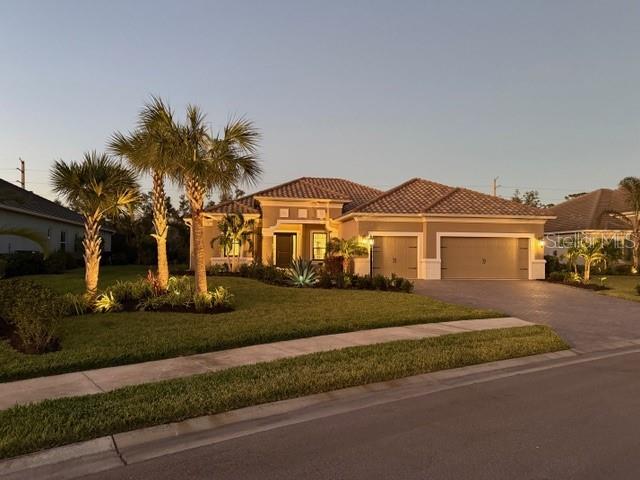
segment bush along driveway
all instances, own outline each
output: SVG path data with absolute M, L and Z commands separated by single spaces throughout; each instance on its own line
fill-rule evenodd
M 388 292 L 284 288 L 265 284 L 255 280 L 229 277 L 211 277 L 209 281 L 211 289 L 221 285 L 230 289 L 234 296 L 236 311 L 216 315 L 166 312 L 129 312 L 85 315 L 65 318 L 62 322 L 59 333 L 61 347 L 59 351 L 38 355 L 27 355 L 16 352 L 6 341 L 0 342 L 0 381 L 4 382 L 47 375 L 161 359 L 297 338 L 383 327 L 466 319 L 498 317 L 503 315 L 496 311 L 455 305 L 412 294 Z M 74 291 L 81 285 L 82 271 L 74 271 L 69 273 L 31 278 L 55 288 L 57 292 Z M 114 268 L 106 269 L 106 277 L 132 281 L 145 270 L 130 267 L 120 270 Z
M 209 415 L 253 405 L 457 367 L 566 349 L 567 345 L 547 326 L 531 326 L 455 334 L 420 340 L 399 341 L 312 354 L 265 363 L 246 366 L 180 379 L 123 388 L 106 393 L 80 397 L 51 400 L 25 406 L 19 406 L 0 412 L 0 457 L 11 457 L 43 449 L 144 427 L 205 415 Z

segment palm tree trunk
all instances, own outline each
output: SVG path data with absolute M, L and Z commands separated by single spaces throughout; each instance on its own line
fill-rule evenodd
M 186 185 L 186 193 L 190 203 L 192 222 L 191 228 L 192 228 L 194 256 L 194 264 L 195 286 L 196 293 L 204 293 L 208 290 L 207 286 L 206 271 L 206 263 L 204 250 L 203 231 L 203 217 L 205 189 L 195 180 L 189 180 Z
M 591 260 L 585 259 L 584 268 L 584 275 L 583 279 L 584 283 L 588 283 L 590 279 Z
M 91 299 L 95 297 L 97 293 L 101 253 L 101 246 L 102 240 L 99 233 L 100 227 L 100 218 L 96 213 L 93 216 L 85 217 L 83 246 L 84 248 L 85 274 L 86 296 Z
M 165 291 L 168 285 L 169 271 L 167 255 L 167 242 L 168 228 L 166 204 L 166 199 L 164 187 L 164 178 L 161 172 L 154 170 L 152 176 L 153 183 L 152 194 L 153 221 L 155 233 L 153 236 L 157 244 L 157 266 L 159 286 Z
M 633 270 L 636 274 L 639 270 L 640 264 L 640 232 L 633 232 L 631 235 L 631 239 L 633 243 L 632 251 L 633 265 Z

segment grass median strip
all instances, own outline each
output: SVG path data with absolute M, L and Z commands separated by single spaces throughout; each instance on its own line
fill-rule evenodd
M 250 279 L 226 277 L 211 277 L 208 282 L 212 288 L 219 285 L 229 288 L 236 298 L 236 311 L 214 315 L 187 313 L 135 312 L 96 314 L 64 318 L 60 331 L 62 350 L 44 355 L 26 355 L 16 352 L 5 342 L 0 340 L 0 382 L 182 356 L 285 340 L 367 329 L 435 322 L 504 316 L 498 312 L 450 304 L 415 294 L 387 292 L 285 288 L 269 285 Z M 33 277 L 63 292 L 67 281 L 72 290 L 81 271 L 67 274 Z M 122 279 L 136 279 L 135 270 L 126 269 Z
M 0 412 L 0 459 L 102 436 L 204 415 L 209 415 L 254 405 L 457 367 L 566 349 L 567 345 L 553 330 L 543 325 L 462 333 L 412 341 L 400 341 L 313 354 L 277 361 L 247 366 L 181 379 L 129 387 L 102 394 L 45 401 L 37 404 L 16 407 Z

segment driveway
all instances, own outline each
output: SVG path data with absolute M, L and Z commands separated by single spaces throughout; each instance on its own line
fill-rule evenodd
M 581 289 L 539 281 L 465 281 L 459 280 L 437 281 L 417 280 L 414 285 L 417 293 L 449 302 L 477 307 L 495 309 L 510 315 L 536 323 L 549 325 L 576 349 L 582 351 L 595 351 L 614 347 L 616 342 L 640 339 L 640 303 L 609 297 Z

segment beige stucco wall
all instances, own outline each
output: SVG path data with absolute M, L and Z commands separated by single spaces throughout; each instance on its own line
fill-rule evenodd
M 319 219 L 317 215 L 319 210 L 324 210 L 328 218 L 338 218 L 341 214 L 341 208 L 329 208 L 325 205 L 318 205 L 311 202 L 307 205 L 293 206 L 284 203 L 279 206 L 262 206 L 262 224 L 264 228 L 274 227 L 278 222 L 283 223 L 285 222 L 294 223 L 299 220 L 308 220 L 306 221 L 316 220 L 323 223 L 324 219 Z M 288 209 L 289 217 L 280 217 L 280 209 Z M 306 218 L 300 216 L 300 210 L 306 210 L 307 214 Z

